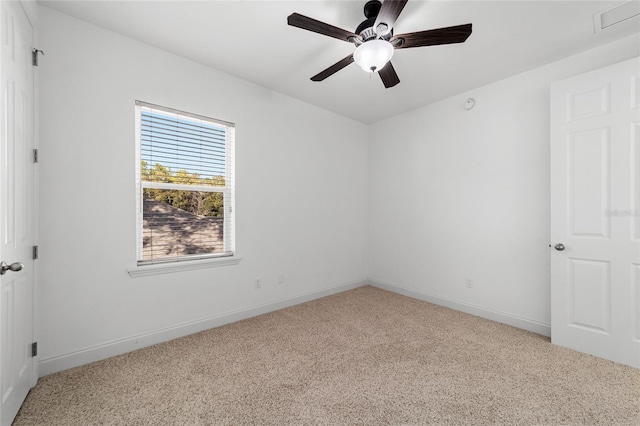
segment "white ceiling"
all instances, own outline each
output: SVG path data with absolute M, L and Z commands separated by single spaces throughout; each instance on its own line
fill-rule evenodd
M 637 17 L 598 33 L 594 33 L 593 14 L 616 5 L 621 1 L 458 1 L 410 0 L 394 26 L 395 34 L 469 23 L 473 23 L 473 33 L 465 43 L 397 50 L 392 61 L 401 81 L 397 86 L 386 90 L 377 75 L 371 76 L 353 64 L 322 82 L 312 82 L 309 78 L 354 51 L 352 44 L 287 25 L 287 16 L 296 12 L 351 31 L 364 19 L 363 6 L 366 0 L 316 1 L 64 1 L 40 0 L 41 4 L 257 84 L 364 123 L 381 120 L 635 33 L 640 32 L 640 21 Z

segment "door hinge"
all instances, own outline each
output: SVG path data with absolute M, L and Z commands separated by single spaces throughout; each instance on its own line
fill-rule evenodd
M 31 356 L 33 357 L 37 356 L 38 350 L 38 344 L 37 342 L 33 342 L 31 346 Z
M 38 259 L 38 246 L 36 245 L 37 246 L 33 246 L 33 258 L 34 260 Z
M 33 152 L 33 161 L 34 163 L 38 163 L 38 149 L 34 149 Z
M 44 55 L 44 52 L 38 49 L 35 49 L 35 47 L 32 51 L 32 65 L 34 66 L 38 66 L 38 54 L 41 53 Z

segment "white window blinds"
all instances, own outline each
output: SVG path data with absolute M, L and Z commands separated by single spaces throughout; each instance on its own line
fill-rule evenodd
M 137 169 L 137 202 L 138 264 L 162 263 L 234 255 L 233 205 L 234 201 L 234 124 L 154 105 L 136 101 Z

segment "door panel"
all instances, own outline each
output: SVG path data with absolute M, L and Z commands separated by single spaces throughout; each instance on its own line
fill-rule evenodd
M 632 182 L 631 186 L 632 200 L 632 209 L 634 214 L 632 216 L 632 239 L 640 241 L 640 123 L 632 123 L 631 133 L 632 133 L 629 156 L 632 160 Z M 634 109 L 640 109 L 640 104 L 635 104 Z
M 610 133 L 608 128 L 602 128 L 579 133 L 569 134 L 568 151 L 569 163 L 568 178 L 569 192 L 568 196 L 571 236 L 584 236 L 609 238 L 609 221 L 605 213 L 609 206 L 609 188 L 610 176 L 609 163 Z
M 562 250 L 551 249 L 551 286 L 552 339 L 553 343 L 640 368 L 640 289 L 639 285 L 640 245 L 640 166 L 639 102 L 640 58 L 631 60 L 555 83 L 551 88 L 551 246 L 561 242 L 566 248 Z
M 610 98 L 610 92 L 608 84 L 601 87 L 591 88 L 584 91 L 579 91 L 569 94 L 568 99 L 568 106 L 567 115 L 568 121 L 583 119 L 606 114 L 609 112 Z
M 10 264 L 18 262 L 24 266 L 18 271 L 8 271 L 0 277 L 0 425 L 7 425 L 11 423 L 35 379 L 34 362 L 31 353 L 34 332 L 33 328 L 34 282 L 32 253 L 34 224 L 33 220 L 34 168 L 32 159 L 34 143 L 34 94 L 33 69 L 31 63 L 31 52 L 33 45 L 33 28 L 20 2 L 2 1 L 0 5 L 0 28 L 2 35 L 0 74 L 0 90 L 2 103 L 0 129 L 0 260 Z
M 632 309 L 634 313 L 634 324 L 633 337 L 634 341 L 640 343 L 640 264 L 634 264 L 632 268 L 633 288 Z
M 569 278 L 569 325 L 609 334 L 611 330 L 611 296 L 610 263 L 608 262 L 569 258 L 570 271 Z

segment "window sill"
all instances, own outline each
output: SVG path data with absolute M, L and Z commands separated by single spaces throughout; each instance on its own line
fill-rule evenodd
M 181 262 L 139 266 L 133 269 L 129 269 L 128 273 L 130 277 L 134 278 L 171 273 L 225 266 L 236 265 L 243 259 L 241 257 L 233 256 L 211 259 L 193 260 Z

